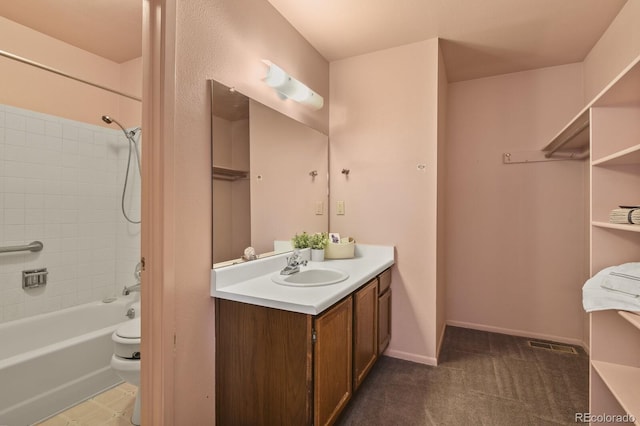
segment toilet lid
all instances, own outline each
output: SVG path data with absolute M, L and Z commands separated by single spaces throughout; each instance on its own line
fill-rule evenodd
M 116 335 L 122 338 L 129 339 L 140 339 L 141 331 L 141 327 L 140 316 L 125 322 L 116 329 Z

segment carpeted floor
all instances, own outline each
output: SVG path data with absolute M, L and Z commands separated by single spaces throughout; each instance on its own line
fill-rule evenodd
M 447 326 L 439 367 L 433 367 L 388 357 L 381 357 L 338 421 L 338 425 L 439 425 L 534 426 L 575 424 L 575 413 L 588 412 L 588 356 L 581 348 L 576 347 L 577 355 L 529 347 L 525 338 Z

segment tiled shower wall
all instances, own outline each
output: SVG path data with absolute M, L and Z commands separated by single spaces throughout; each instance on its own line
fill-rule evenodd
M 26 252 L 0 254 L 0 323 L 98 300 L 121 293 L 122 287 L 135 283 L 133 272 L 140 255 L 140 225 L 129 225 L 122 217 L 120 200 L 128 154 L 128 143 L 122 131 L 115 125 L 109 129 L 0 104 L 0 246 L 22 245 L 37 240 L 44 242 L 44 249 L 37 253 Z M 140 177 L 132 162 L 125 207 L 131 219 L 140 220 Z M 47 287 L 29 290 L 22 290 L 22 270 L 45 268 L 49 271 Z

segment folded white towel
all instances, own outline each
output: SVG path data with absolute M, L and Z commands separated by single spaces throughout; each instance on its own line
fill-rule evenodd
M 614 271 L 623 273 L 628 272 L 634 273 L 634 271 L 640 270 L 640 263 L 635 263 L 605 268 L 586 281 L 583 287 L 583 306 L 586 312 L 614 309 L 632 311 L 640 311 L 640 298 L 632 297 L 619 291 L 613 291 L 606 289 L 601 286 L 604 280 L 609 277 L 610 272 Z
M 612 291 L 616 291 L 632 297 L 640 297 L 640 277 L 619 273 L 615 271 L 612 271 L 602 280 L 601 287 Z
M 636 297 L 640 296 L 640 262 L 631 262 L 617 266 L 610 272 L 608 277 L 602 284 L 603 287 L 611 290 L 617 291 Z
M 601 287 L 607 290 L 620 293 L 629 297 L 638 298 L 640 295 L 640 283 L 635 284 L 633 283 L 626 282 L 621 279 L 611 279 L 614 278 L 610 276 L 602 280 Z

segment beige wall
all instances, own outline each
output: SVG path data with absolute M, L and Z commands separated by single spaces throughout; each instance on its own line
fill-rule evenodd
M 584 281 L 584 245 L 586 241 L 583 209 L 586 190 L 583 177 L 586 163 L 567 161 L 504 165 L 501 156 L 505 152 L 532 151 L 541 149 L 583 106 L 581 64 L 567 65 L 450 84 L 447 113 L 446 205 L 447 319 L 452 324 L 578 343 L 583 342 L 583 314 L 581 304 L 581 287 Z
M 150 217 L 155 215 L 148 231 L 164 233 L 157 238 L 163 249 L 154 246 L 152 238 L 145 240 L 143 247 L 156 263 L 146 276 L 158 278 L 157 287 L 143 301 L 165 305 L 169 330 L 148 335 L 154 339 L 147 347 L 164 347 L 174 358 L 163 358 L 167 367 L 163 370 L 160 355 L 143 371 L 166 375 L 162 380 L 171 388 L 147 396 L 160 404 L 155 409 L 165 413 L 164 424 L 210 424 L 214 416 L 214 364 L 214 303 L 210 295 L 211 245 L 211 177 L 210 110 L 207 80 L 213 78 L 267 105 L 325 131 L 328 127 L 328 107 L 316 112 L 292 102 L 282 102 L 261 80 L 266 70 L 260 59 L 270 59 L 323 96 L 328 105 L 328 63 L 265 1 L 192 0 L 187 2 L 154 1 L 148 10 L 152 17 L 151 28 L 158 37 L 148 41 L 150 72 L 156 72 L 144 92 L 155 99 L 147 111 L 156 114 L 145 117 L 162 147 L 150 153 L 162 167 L 145 172 L 155 180 L 148 189 L 151 197 L 144 204 Z M 163 33 L 157 29 L 157 6 L 162 6 L 166 25 Z M 161 48 L 165 59 L 154 54 L 153 48 Z M 151 413 L 145 412 L 146 419 L 154 419 Z M 143 378 L 143 383 L 151 383 L 151 378 Z M 160 207 L 163 213 L 159 215 L 154 206 Z M 163 319 L 157 311 L 154 318 Z
M 608 83 L 612 80 L 640 54 L 640 2 L 636 0 L 630 0 L 626 4 L 601 38 L 596 44 L 584 60 L 584 87 L 585 101 L 588 102 L 604 89 Z
M 124 97 L 0 56 L 0 74 L 2 78 L 0 85 L 0 102 L 22 108 L 97 125 L 108 126 L 99 118 L 105 114 L 114 116 L 127 127 L 141 124 L 141 103 Z M 142 62 L 141 57 L 123 64 L 119 64 L 82 50 L 4 18 L 0 16 L 0 49 L 8 52 L 54 68 L 80 78 L 139 97 L 142 91 Z
M 360 243 L 392 245 L 396 247 L 396 265 L 393 270 L 392 339 L 387 353 L 393 356 L 435 365 L 437 333 L 441 330 L 436 330 L 436 252 L 438 124 L 438 39 L 433 39 L 331 63 L 330 169 L 331 199 L 330 231 L 353 237 Z M 345 200 L 345 216 L 337 216 L 335 206 L 337 200 Z M 351 170 L 348 178 L 339 172 L 344 168 Z M 427 165 L 423 170 L 417 169 L 419 164 Z

